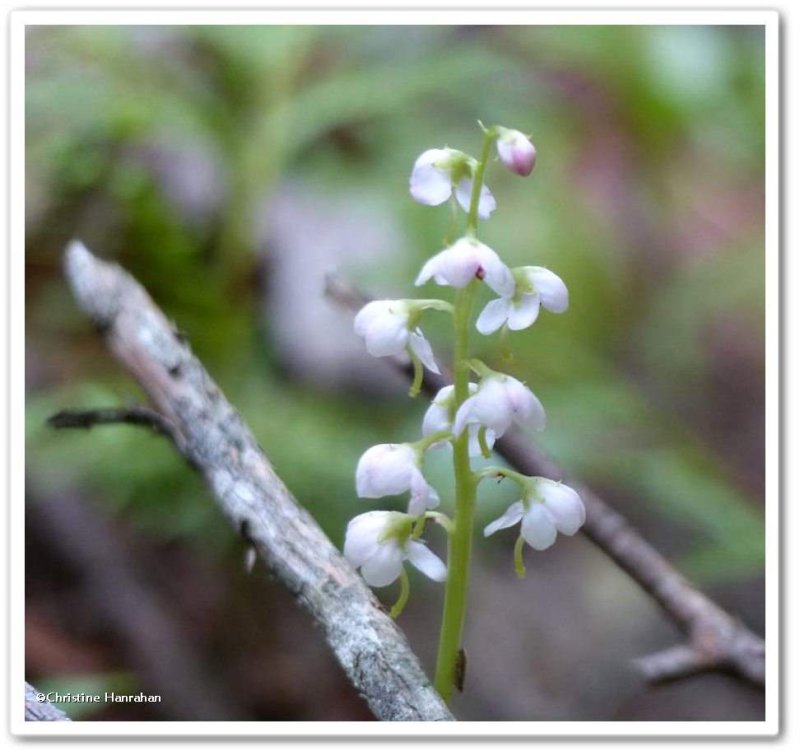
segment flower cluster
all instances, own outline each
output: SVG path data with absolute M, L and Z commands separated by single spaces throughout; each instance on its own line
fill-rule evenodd
M 572 536 L 584 523 L 585 509 L 577 493 L 562 483 L 488 467 L 471 473 L 470 458 L 489 457 L 496 442 L 516 423 L 541 432 L 546 426 L 546 412 L 541 402 L 523 382 L 461 355 L 454 384 L 439 389 L 423 418 L 421 441 L 379 444 L 367 450 L 358 462 L 355 484 L 359 497 L 372 498 L 409 493 L 407 512 L 370 511 L 351 520 L 345 536 L 344 554 L 371 586 L 386 586 L 401 577 L 408 588 L 403 565 L 406 560 L 434 581 L 448 580 L 448 571 L 462 566 L 444 563 L 427 547 L 421 537 L 427 521 L 432 520 L 444 526 L 450 538 L 455 538 L 461 524 L 458 500 L 453 521 L 436 511 L 441 499 L 422 471 L 427 450 L 452 445 L 456 478 L 467 470 L 467 484 L 476 488 L 479 478 L 508 477 L 520 486 L 521 496 L 501 517 L 484 528 L 485 536 L 521 523 L 521 539 L 537 550 L 553 545 L 557 532 Z M 415 280 L 417 287 L 431 283 L 464 291 L 469 297 L 484 283 L 491 293 L 473 326 L 483 335 L 524 329 L 536 322 L 541 309 L 563 314 L 569 306 L 568 291 L 560 276 L 541 266 L 508 267 L 496 252 L 476 237 L 477 218 L 486 219 L 496 210 L 496 200 L 482 179 L 492 144 L 501 162 L 516 175 L 529 176 L 536 163 L 536 151 L 528 136 L 516 130 L 496 126 L 485 130 L 484 152 L 481 161 L 449 147 L 424 151 L 414 164 L 409 183 L 410 196 L 424 205 L 439 205 L 448 201 L 468 212 L 466 232 L 426 261 Z M 417 387 L 422 383 L 423 367 L 436 374 L 441 374 L 431 346 L 419 327 L 426 310 L 447 311 L 455 321 L 457 337 L 470 312 L 438 299 L 374 300 L 359 310 L 353 327 L 373 356 L 411 358 Z M 461 468 L 455 458 L 463 454 Z

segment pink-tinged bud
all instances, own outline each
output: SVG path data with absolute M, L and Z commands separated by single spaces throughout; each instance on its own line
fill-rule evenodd
M 498 132 L 497 145 L 498 154 L 501 160 L 508 169 L 520 176 L 524 177 L 530 175 L 535 165 L 536 159 L 536 148 L 524 134 L 516 130 L 497 127 Z

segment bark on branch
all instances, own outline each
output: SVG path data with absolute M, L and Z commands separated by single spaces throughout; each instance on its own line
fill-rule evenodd
M 356 689 L 362 694 L 376 717 L 385 720 L 452 720 L 452 715 L 436 693 L 398 627 L 389 618 L 367 586 L 276 475 L 265 454 L 235 409 L 231 406 L 180 335 L 137 282 L 118 265 L 99 260 L 78 243 L 70 244 L 65 255 L 65 274 L 80 308 L 96 323 L 115 357 L 139 381 L 164 422 L 154 424 L 160 432 L 166 430 L 180 452 L 202 473 L 219 506 L 234 528 L 254 547 L 267 566 L 322 627 L 329 646 Z
M 518 430 L 511 430 L 496 442 L 495 450 L 520 472 L 563 481 L 580 493 L 586 508 L 586 522 L 581 532 L 606 554 L 656 601 L 686 637 L 686 644 L 635 660 L 636 665 L 647 681 L 654 683 L 671 680 L 705 671 L 727 671 L 759 687 L 765 684 L 765 642 L 695 587 L 628 523 L 626 519 L 581 481 L 576 480 Z M 341 279 L 331 275 L 327 282 L 327 294 L 344 306 L 356 311 L 370 299 Z M 423 389 L 432 394 L 452 382 L 448 374 L 436 375 L 425 370 Z M 399 369 L 410 373 L 409 366 L 390 358 Z

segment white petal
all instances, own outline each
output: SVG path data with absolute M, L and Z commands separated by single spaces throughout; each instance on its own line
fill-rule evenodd
M 388 585 L 395 581 L 399 576 L 402 569 L 403 552 L 397 541 L 388 541 L 380 545 L 372 557 L 362 565 L 361 572 L 364 579 L 371 586 L 380 587 Z
M 425 545 L 417 541 L 409 541 L 406 548 L 408 560 L 421 572 L 434 581 L 441 582 L 445 580 L 447 575 L 447 569 L 443 561 Z
M 548 510 L 541 504 L 533 503 L 522 519 L 521 533 L 527 543 L 537 550 L 545 550 L 555 542 L 557 534 L 556 527 Z
M 484 529 L 484 536 L 487 538 L 499 530 L 511 527 L 518 523 L 522 519 L 524 512 L 524 506 L 522 501 L 516 501 L 509 507 L 503 515 L 490 523 Z
M 515 408 L 508 396 L 506 383 L 509 377 L 496 377 L 492 376 L 483 380 L 478 391 L 474 397 L 474 404 L 471 412 L 472 422 L 476 422 L 493 430 L 498 437 L 502 436 L 515 419 Z
M 405 324 L 386 320 L 379 328 L 375 328 L 368 333 L 365 339 L 365 345 L 369 353 L 373 356 L 378 357 L 397 356 L 403 353 L 409 339 L 409 333 Z
M 488 285 L 500 294 L 509 295 L 514 292 L 514 281 L 512 273 L 491 248 L 475 239 L 468 237 L 463 237 L 430 259 L 426 262 L 416 280 L 416 285 L 421 285 L 433 277 L 438 284 L 461 288 L 466 286 L 477 276 L 485 280 Z
M 367 332 L 375 320 L 384 317 L 389 305 L 389 300 L 374 300 L 363 306 L 356 315 L 354 319 L 354 331 L 358 336 L 365 337 Z
M 511 311 L 508 318 L 508 326 L 510 330 L 521 330 L 530 326 L 536 321 L 539 311 L 539 297 L 536 295 L 523 295 L 518 303 L 511 305 Z
M 415 281 L 415 286 L 421 286 L 436 275 L 441 266 L 441 258 L 443 253 L 439 253 L 427 261 L 423 266 Z
M 491 214 L 496 208 L 496 201 L 488 187 L 482 184 L 478 205 L 478 217 L 484 220 L 489 218 Z M 457 185 L 455 191 L 457 200 L 465 212 L 469 212 L 474 181 L 470 178 L 463 178 Z
M 534 401 L 532 405 L 527 423 L 534 431 L 541 432 L 545 430 L 547 422 L 546 412 L 542 404 L 536 396 L 532 394 Z
M 395 513 L 386 511 L 369 511 L 355 517 L 348 524 L 346 531 L 343 553 L 350 563 L 355 567 L 359 567 L 374 554 L 379 545 L 379 538 L 386 529 Z
M 465 212 L 469 212 L 471 201 L 473 182 L 472 178 L 464 178 L 456 185 L 455 190 L 456 198 L 459 204 Z
M 485 245 L 474 239 L 463 237 L 441 253 L 441 264 L 439 272 L 440 277 L 439 281 L 458 288 L 466 287 L 483 267 L 481 259 Z
M 510 376 L 505 376 L 504 385 L 508 405 L 515 421 L 520 423 L 525 422 L 538 432 L 546 428 L 546 414 L 543 406 L 537 397 L 521 382 Z
M 495 211 L 497 206 L 495 198 L 485 183 L 482 187 L 479 200 L 478 213 L 479 218 L 485 220 L 489 218 L 491 214 Z
M 495 252 L 485 245 L 480 251 L 480 260 L 483 271 L 483 279 L 486 284 L 498 294 L 504 297 L 509 297 L 513 295 L 516 287 L 515 281 L 512 273 Z
M 427 436 L 450 429 L 449 411 L 446 407 L 434 400 L 431 404 L 423 417 L 422 430 L 423 436 Z
M 423 152 L 416 160 L 414 164 L 414 169 L 432 166 L 445 162 L 450 156 L 450 152 L 448 149 L 436 148 L 432 148 Z
M 444 431 L 451 431 L 450 412 L 450 406 L 453 401 L 454 391 L 454 385 L 448 385 L 439 390 L 430 405 L 423 418 L 422 429 L 423 436 L 427 436 L 436 433 Z M 443 441 L 432 444 L 429 448 L 440 448 L 448 442 Z
M 416 161 L 410 177 L 409 186 L 410 193 L 414 199 L 422 204 L 433 206 L 443 203 L 452 195 L 452 182 L 450 174 L 446 168 L 438 167 L 437 163 L 444 160 L 448 157 L 448 151 L 439 149 L 431 149 L 423 153 Z
M 562 279 L 550 270 L 540 267 L 532 266 L 526 271 L 531 282 L 539 296 L 543 307 L 548 310 L 555 313 L 564 313 L 569 307 L 569 297 L 567 288 Z
M 537 483 L 537 489 L 553 519 L 558 530 L 566 535 L 574 535 L 585 522 L 585 508 L 579 495 L 570 487 L 560 483 L 544 479 L 540 479 Z
M 499 329 L 507 319 L 510 307 L 510 300 L 503 298 L 489 301 L 480 314 L 476 323 L 476 327 L 479 332 L 485 335 L 491 334 Z
M 430 166 L 426 166 L 414 171 L 410 179 L 409 190 L 413 199 L 422 204 L 430 206 L 434 206 L 442 204 L 451 196 L 452 190 L 451 180 L 448 172 Z
M 418 329 L 414 332 L 410 333 L 409 338 L 409 347 L 427 369 L 436 374 L 441 374 L 434 357 L 431 345 Z
M 453 424 L 453 433 L 456 438 L 460 436 L 466 426 L 470 422 L 474 422 L 475 418 L 473 417 L 475 405 L 477 400 L 477 394 L 465 400 L 459 408 L 456 414 L 455 420 Z
M 382 357 L 402 354 L 408 341 L 408 314 L 403 301 L 378 300 L 369 303 L 362 308 L 356 316 L 354 322 L 354 330 L 356 334 L 364 338 L 368 352 L 374 356 Z
M 422 514 L 426 511 L 438 507 L 440 500 L 438 494 L 434 488 L 427 482 L 422 473 L 418 468 L 414 468 L 411 474 L 411 480 L 410 485 L 411 495 L 408 507 L 408 513 L 414 516 L 418 516 Z
M 363 454 L 358 463 L 356 471 L 356 488 L 358 496 L 365 498 L 379 498 L 383 496 L 401 493 L 409 489 L 412 471 L 416 469 L 414 453 L 408 446 L 401 444 L 381 444 L 372 447 Z

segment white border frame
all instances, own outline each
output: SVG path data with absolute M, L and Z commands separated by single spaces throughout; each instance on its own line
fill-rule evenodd
M 770 736 L 779 734 L 779 541 L 780 463 L 779 378 L 780 317 L 779 252 L 779 16 L 777 11 L 723 11 L 553 10 L 373 9 L 328 10 L 299 8 L 276 10 L 17 10 L 9 15 L 9 166 L 10 247 L 9 262 L 9 356 L 10 378 L 9 458 L 10 466 L 10 673 L 8 677 L 11 734 L 40 737 L 89 736 L 237 737 L 268 736 L 284 737 L 401 736 L 451 737 L 455 736 L 528 737 L 649 737 L 670 736 L 715 737 Z M 24 337 L 25 294 L 24 283 L 24 192 L 10 190 L 10 186 L 23 186 L 25 175 L 24 134 L 25 91 L 24 36 L 26 25 L 124 25 L 147 24 L 179 25 L 186 24 L 410 25 L 547 25 L 660 25 L 667 24 L 754 25 L 765 26 L 766 86 L 766 233 L 765 240 L 766 304 L 765 313 L 766 379 L 765 431 L 766 435 L 766 656 L 767 680 L 765 721 L 759 722 L 506 722 L 401 723 L 381 722 L 25 722 L 22 683 L 24 676 L 24 441 L 25 436 Z

